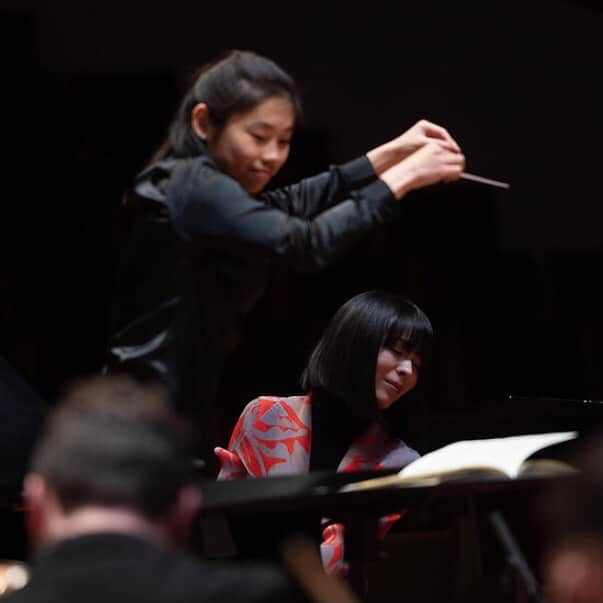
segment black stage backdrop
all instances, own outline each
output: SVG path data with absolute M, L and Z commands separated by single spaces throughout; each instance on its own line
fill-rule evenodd
M 598 284 L 602 263 L 601 227 L 603 215 L 599 190 L 602 97 L 596 85 L 601 76 L 603 16 L 594 4 L 563 1 L 466 3 L 373 3 L 358 11 L 348 2 L 299 3 L 251 2 L 90 3 L 61 1 L 38 3 L 15 0 L 0 7 L 0 37 L 4 61 L 3 138 L 9 161 L 4 163 L 0 322 L 0 353 L 46 399 L 53 402 L 66 380 L 97 371 L 102 362 L 113 276 L 127 227 L 119 206 L 121 192 L 164 134 L 188 69 L 231 47 L 247 48 L 267 54 L 287 67 L 302 85 L 307 117 L 295 140 L 291 159 L 279 181 L 294 179 L 351 158 L 392 137 L 423 117 L 446 125 L 465 150 L 468 171 L 512 183 L 510 192 L 465 182 L 414 193 L 404 200 L 403 219 L 369 238 L 329 271 L 311 276 L 277 273 L 264 300 L 248 319 L 244 344 L 231 360 L 221 394 L 228 427 L 243 405 L 259 393 L 290 394 L 299 391 L 297 380 L 307 354 L 334 309 L 353 294 L 376 286 L 404 292 L 426 310 L 436 327 L 436 350 L 419 388 L 397 411 L 417 418 L 416 444 L 422 451 L 459 437 L 533 428 L 532 419 L 548 416 L 546 403 L 507 401 L 508 394 L 542 398 L 603 399 L 601 293 Z M 583 406 L 569 404 L 564 414 L 579 417 Z

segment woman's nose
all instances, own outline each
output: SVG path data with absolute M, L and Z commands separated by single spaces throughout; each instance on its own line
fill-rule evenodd
M 397 368 L 397 371 L 402 374 L 412 374 L 413 370 L 413 364 L 411 360 L 407 358 L 404 358 L 399 361 Z
M 266 162 L 275 162 L 279 160 L 280 156 L 280 151 L 277 142 L 266 145 L 263 150 L 262 159 Z

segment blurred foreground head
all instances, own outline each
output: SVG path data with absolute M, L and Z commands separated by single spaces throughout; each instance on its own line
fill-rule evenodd
M 50 414 L 33 454 L 31 469 L 25 480 L 25 494 L 29 509 L 29 530 L 34 541 L 55 540 L 84 532 L 107 531 L 139 532 L 165 540 L 180 540 L 185 537 L 191 521 L 199 506 L 200 495 L 191 484 L 194 439 L 188 426 L 171 411 L 164 390 L 156 386 L 148 386 L 124 376 L 110 376 L 84 380 L 73 384 Z
M 603 599 L 603 432 L 596 437 L 589 439 L 571 462 L 580 472 L 564 481 L 544 496 L 541 503 L 540 514 L 545 526 L 547 540 L 543 571 L 547 598 L 554 603 L 601 603 Z

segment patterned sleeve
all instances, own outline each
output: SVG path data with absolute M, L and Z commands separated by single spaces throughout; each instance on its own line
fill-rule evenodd
M 236 477 L 263 477 L 276 475 L 297 474 L 307 471 L 309 459 L 310 430 L 286 398 L 260 397 L 249 403 L 243 411 L 233 431 L 227 450 L 220 448 L 214 449 L 222 468 L 217 479 L 228 479 Z
M 339 523 L 331 523 L 325 518 L 322 523 L 323 527 L 322 534 L 322 541 L 320 546 L 320 550 L 323 566 L 326 573 L 343 576 L 347 575 L 349 568 L 347 563 L 344 559 L 344 525 Z

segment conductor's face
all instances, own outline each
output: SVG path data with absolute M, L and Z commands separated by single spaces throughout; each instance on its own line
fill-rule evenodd
M 376 397 L 379 410 L 385 410 L 416 386 L 418 379 L 418 372 L 421 362 L 417 354 L 405 350 L 403 342 L 399 341 L 392 345 L 381 348 L 377 358 L 376 377 Z
M 281 97 L 269 97 L 248 111 L 233 115 L 222 128 L 207 128 L 207 145 L 210 154 L 221 170 L 236 180 L 247 193 L 254 194 L 260 192 L 276 174 L 288 158 L 295 117 L 294 108 L 289 100 Z

